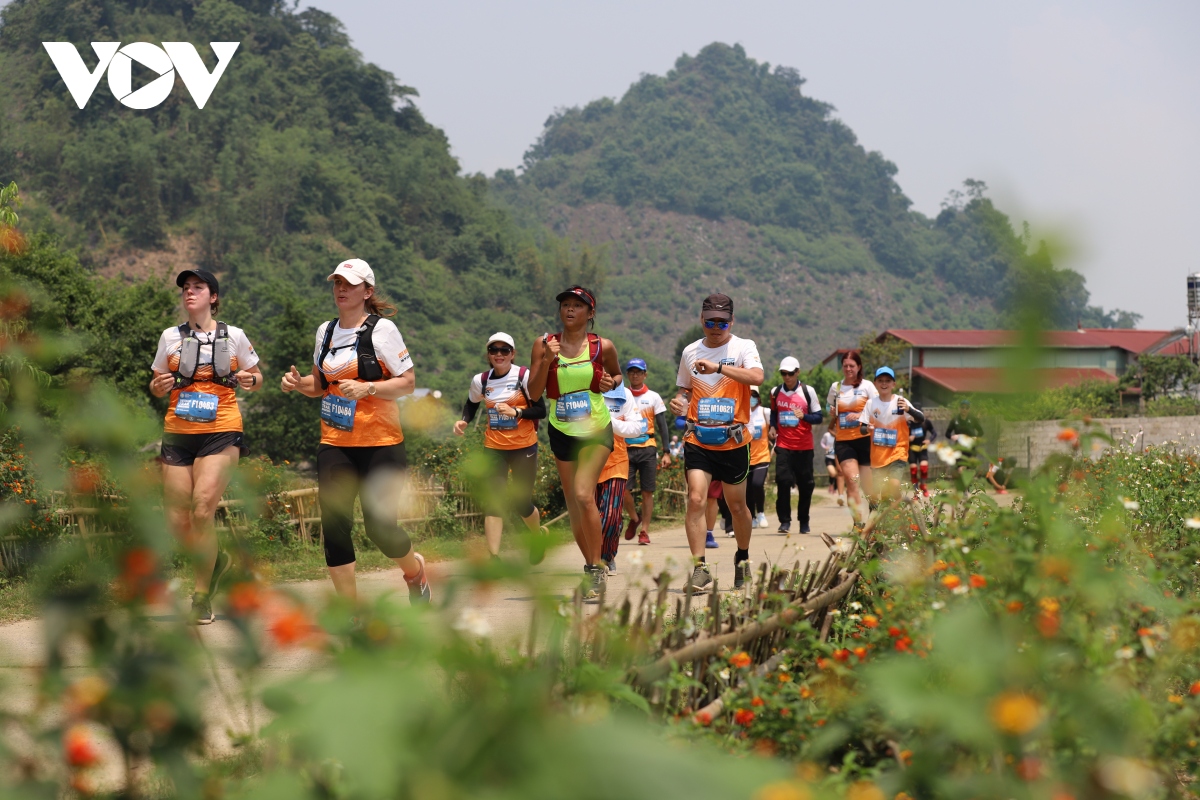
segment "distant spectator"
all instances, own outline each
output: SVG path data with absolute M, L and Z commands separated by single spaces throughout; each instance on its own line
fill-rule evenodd
M 997 494 L 1007 494 L 1008 486 L 1011 480 L 1012 475 L 1013 459 L 1009 457 L 1005 457 L 1000 459 L 998 463 L 989 465 L 986 475 L 987 479 L 995 489 Z
M 669 451 L 670 456 L 674 459 L 678 459 L 682 458 L 684 448 L 677 435 L 673 435 L 670 440 Z
M 958 442 L 960 436 L 968 436 L 976 442 L 983 437 L 983 429 L 977 418 L 970 414 L 970 400 L 962 399 L 959 404 L 959 414 L 951 420 L 945 431 L 947 437 L 952 441 Z

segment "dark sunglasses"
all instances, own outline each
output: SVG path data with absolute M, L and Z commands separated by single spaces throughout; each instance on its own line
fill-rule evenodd
M 782 376 L 789 377 L 795 376 L 799 370 L 785 371 L 781 370 L 780 373 Z
M 513 353 L 513 349 L 506 346 L 504 347 L 488 347 L 487 352 L 491 355 L 508 355 Z
M 721 330 L 727 330 L 730 326 L 730 321 L 715 320 L 709 319 L 711 320 L 704 320 L 703 324 L 706 329 L 710 329 L 717 328 Z

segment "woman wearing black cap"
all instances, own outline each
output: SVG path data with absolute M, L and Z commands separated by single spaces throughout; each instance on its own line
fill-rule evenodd
M 230 563 L 229 555 L 220 551 L 213 521 L 217 506 L 240 456 L 247 453 L 235 388 L 256 392 L 263 385 L 257 355 L 242 329 L 214 320 L 219 307 L 219 287 L 216 277 L 204 270 L 186 270 L 177 277 L 188 322 L 163 331 L 152 366 L 154 376 L 148 386 L 155 397 L 170 395 L 161 448 L 165 503 L 172 528 L 193 559 L 194 583 L 192 601 L 192 622 L 207 625 L 214 620 L 210 601 Z
M 601 558 L 603 538 L 600 515 L 595 497 L 599 476 L 614 446 L 613 431 L 609 412 L 602 394 L 621 382 L 620 361 L 612 342 L 588 331 L 595 317 L 595 299 L 592 291 L 580 286 L 573 286 L 557 295 L 562 333 L 544 335 L 535 340 L 531 358 L 530 397 L 541 398 L 543 390 L 554 405 L 549 410 L 549 439 L 559 473 L 575 539 L 585 560 L 585 572 L 588 578 L 584 595 L 589 599 L 597 599 L 605 584 L 605 568 Z

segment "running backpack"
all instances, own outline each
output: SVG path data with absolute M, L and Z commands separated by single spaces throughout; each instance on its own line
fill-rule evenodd
M 816 401 L 815 389 L 805 384 L 798 382 L 798 388 L 802 390 L 808 407 L 808 413 L 814 413 L 813 408 Z M 776 406 L 777 396 L 783 385 L 772 388 L 770 394 L 771 402 L 770 407 L 772 414 L 772 419 L 775 419 L 778 412 Z
M 212 364 L 213 374 L 209 382 L 229 388 L 237 387 L 237 378 L 232 374 L 231 367 L 233 346 L 228 334 L 228 326 L 223 322 L 218 322 L 214 337 L 209 345 L 212 349 Z M 176 389 L 185 388 L 195 382 L 194 376 L 200 365 L 200 349 L 202 344 L 191 329 L 189 322 L 180 324 L 181 344 L 177 369 L 173 373 Z
M 601 394 L 600 383 L 604 373 L 601 356 L 602 350 L 602 339 L 597 334 L 588 333 L 589 360 L 592 364 L 593 374 L 589 387 L 589 391 L 596 394 Z M 561 395 L 558 384 L 557 362 L 551 366 L 546 386 L 546 395 L 551 399 L 558 399 Z M 547 338 L 561 341 L 561 334 L 549 334 Z
M 529 369 L 523 366 L 518 368 L 518 387 L 526 403 L 526 407 L 532 407 L 532 401 L 526 389 L 524 381 Z M 489 369 L 478 376 L 481 384 L 481 393 L 486 396 L 486 389 L 493 370 Z M 534 423 L 535 431 L 539 428 L 540 420 L 529 420 Z
M 373 329 L 380 319 L 379 315 L 371 314 L 358 329 L 355 347 L 358 357 L 358 368 L 357 379 L 363 381 L 378 381 L 383 379 L 383 370 L 377 359 L 372 338 Z M 320 353 L 317 360 L 320 383 L 323 390 L 328 388 L 329 384 L 321 367 L 331 351 L 331 342 L 338 320 L 334 319 L 327 324 Z

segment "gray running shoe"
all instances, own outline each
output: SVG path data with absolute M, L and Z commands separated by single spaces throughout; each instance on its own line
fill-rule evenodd
M 782 522 L 779 526 L 777 532 L 780 533 L 788 533 L 790 530 L 790 522 Z
M 713 580 L 706 564 L 704 563 L 697 563 L 687 586 L 691 588 L 693 594 L 706 593 L 712 588 Z
M 735 564 L 734 590 L 741 590 L 748 581 L 751 581 L 751 566 L 749 560 L 744 560 Z
M 419 573 L 411 578 L 403 576 L 408 587 L 410 596 L 410 605 L 431 604 L 431 593 L 428 581 L 426 576 L 425 561 L 419 553 L 414 553 L 420 565 Z
M 617 575 L 617 568 L 615 560 L 615 556 L 613 559 L 603 561 L 608 574 L 609 575 Z
M 585 602 L 598 602 L 606 587 L 606 567 L 601 565 L 588 565 L 584 567 L 585 576 L 583 590 L 583 598 Z
M 190 616 L 190 623 L 197 625 L 207 625 L 212 623 L 215 619 L 211 604 L 210 595 L 202 593 L 194 593 L 192 597 L 192 604 Z
M 215 597 L 218 591 L 222 579 L 228 572 L 233 561 L 227 552 L 219 550 L 210 581 L 209 591 L 208 594 L 209 598 Z

